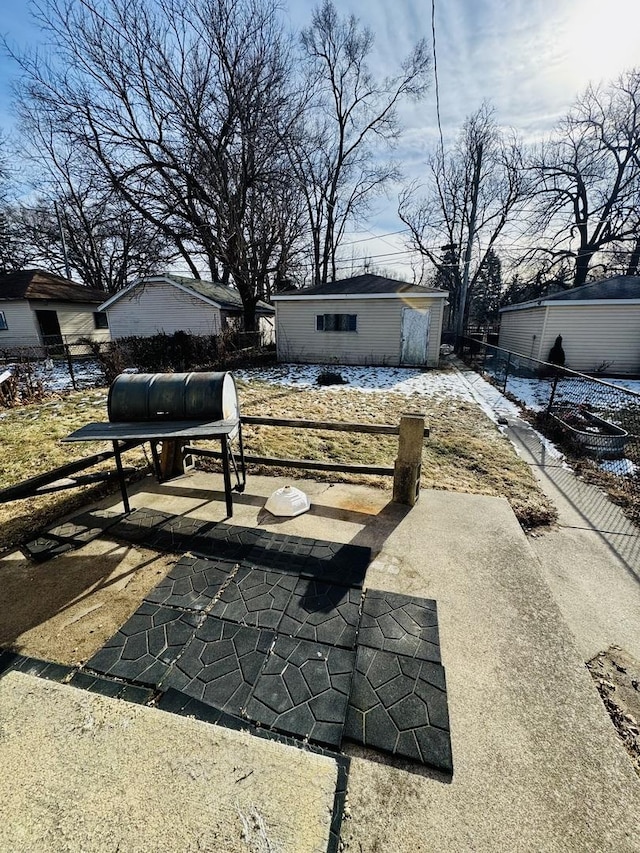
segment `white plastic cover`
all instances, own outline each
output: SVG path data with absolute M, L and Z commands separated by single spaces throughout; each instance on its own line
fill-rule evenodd
M 274 515 L 279 516 L 297 516 L 309 510 L 310 506 L 309 500 L 305 493 L 294 487 L 287 485 L 273 492 L 265 504 L 265 508 Z

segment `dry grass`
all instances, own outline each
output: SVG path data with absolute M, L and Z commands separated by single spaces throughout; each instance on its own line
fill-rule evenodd
M 528 466 L 519 459 L 510 443 L 476 405 L 452 397 L 436 398 L 418 394 L 406 395 L 395 393 L 382 394 L 333 389 L 303 389 L 272 385 L 255 381 L 250 384 L 239 382 L 239 390 L 243 413 L 249 415 L 398 424 L 402 413 L 424 411 L 430 432 L 423 454 L 422 483 L 423 487 L 507 497 L 523 526 L 532 527 L 550 523 L 555 517 L 555 510 L 540 490 Z M 302 458 L 359 464 L 392 465 L 397 451 L 397 437 L 334 432 L 304 431 L 249 426 L 244 429 L 246 452 L 254 454 L 290 458 Z M 378 486 L 391 486 L 388 478 L 346 474 L 313 472 L 314 478 L 334 481 L 367 483 Z M 291 469 L 286 472 L 291 477 L 309 476 L 305 471 Z M 259 473 L 274 473 L 274 468 L 266 468 Z
M 2 411 L 0 426 L 2 453 L 0 457 L 0 489 L 53 469 L 66 463 L 103 450 L 111 446 L 104 442 L 73 444 L 63 444 L 60 440 L 74 430 L 91 421 L 104 421 L 106 417 L 106 389 L 93 389 L 64 395 L 56 395 L 43 402 Z M 39 532 L 54 521 L 106 493 L 108 487 L 101 484 L 67 491 L 55 492 L 36 497 L 0 505 L 0 551 L 25 540 L 28 535 Z M 125 465 L 141 468 L 147 464 L 142 449 L 136 449 L 126 454 Z M 88 470 L 88 473 L 113 468 L 113 462 L 107 462 Z
M 339 389 L 301 389 L 256 382 L 238 382 L 243 413 L 253 415 L 398 424 L 401 413 L 424 411 L 431 434 L 424 447 L 422 481 L 423 487 L 507 497 L 523 527 L 533 527 L 550 523 L 556 513 L 537 485 L 527 465 L 518 458 L 510 443 L 475 405 L 450 397 L 437 399 L 423 395 L 381 394 Z M 106 420 L 106 390 L 96 389 L 54 398 L 46 402 L 7 411 L 0 422 L 3 450 L 0 462 L 0 489 L 65 463 L 105 448 L 105 443 L 61 444 L 60 439 L 87 422 Z M 245 427 L 247 453 L 280 457 L 338 461 L 354 464 L 392 465 L 396 455 L 397 437 L 261 427 Z M 15 544 L 104 492 L 106 488 L 93 486 L 0 505 L 0 550 Z M 389 478 L 358 475 L 312 472 L 314 478 L 391 487 Z M 282 474 L 292 477 L 310 476 L 307 472 L 294 469 L 286 471 L 271 468 L 251 468 L 255 473 Z M 126 464 L 144 468 L 147 460 L 140 449 L 126 454 Z M 108 461 L 103 467 L 114 467 Z

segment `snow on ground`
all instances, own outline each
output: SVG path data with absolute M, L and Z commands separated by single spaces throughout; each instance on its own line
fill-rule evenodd
M 34 381 L 40 382 L 47 391 L 69 391 L 74 389 L 67 362 L 61 361 L 46 360 L 30 364 L 30 370 Z M 104 384 L 104 373 L 98 361 L 91 359 L 79 361 L 73 361 L 73 368 L 76 386 L 82 388 L 94 387 L 100 384 Z M 22 374 L 26 374 L 26 366 L 23 364 L 19 365 L 6 365 L 6 371 L 18 371 Z
M 406 395 L 419 395 L 442 398 L 451 397 L 463 399 L 470 402 L 475 401 L 466 385 L 460 381 L 459 373 L 452 371 L 425 371 L 409 368 L 342 366 L 344 365 L 319 365 L 282 364 L 268 368 L 256 368 L 234 371 L 234 377 L 248 381 L 257 380 L 299 388 L 314 388 L 320 392 L 356 390 L 367 393 L 398 393 Z M 349 384 L 324 386 L 317 384 L 318 375 L 329 371 L 340 375 Z
M 456 370 L 443 371 L 396 368 L 282 364 L 273 367 L 234 371 L 236 378 L 248 381 L 257 380 L 299 388 L 315 388 L 320 392 L 330 390 L 345 391 L 351 389 L 369 393 L 384 393 L 395 392 L 409 396 L 418 395 L 439 399 L 450 398 L 477 404 L 491 420 L 498 424 L 505 424 L 508 418 L 518 418 L 521 414 L 520 408 L 508 399 L 496 388 L 476 373 L 470 370 L 463 372 Z M 318 386 L 317 377 L 328 370 L 339 374 L 349 383 L 344 385 Z M 537 432 L 539 439 L 550 455 L 561 460 L 565 455 L 550 441 Z
M 599 467 L 604 471 L 615 474 L 619 476 L 634 475 L 639 469 L 637 465 L 631 460 L 625 457 L 621 459 L 604 460 L 599 462 Z

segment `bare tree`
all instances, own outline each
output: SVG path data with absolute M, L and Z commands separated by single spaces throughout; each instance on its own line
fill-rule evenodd
M 44 0 L 36 5 L 39 19 L 56 45 L 56 63 L 46 65 L 39 56 L 19 57 L 25 76 L 20 107 L 24 120 L 46 125 L 69 149 L 86 155 L 100 181 L 174 243 L 196 277 L 199 273 L 193 255 L 204 254 L 213 278 L 222 277 L 236 286 L 243 301 L 246 328 L 254 328 L 256 301 L 264 292 L 263 282 L 284 262 L 298 236 L 296 219 L 293 236 L 287 231 L 288 213 L 281 204 L 288 181 L 288 161 L 278 129 L 286 124 L 278 115 L 293 106 L 289 85 L 290 62 L 277 8 L 271 0 Z
M 469 303 L 481 273 L 486 268 L 488 256 L 499 247 L 499 239 L 526 197 L 528 188 L 521 146 L 513 133 L 506 134 L 500 131 L 495 121 L 493 111 L 486 103 L 479 110 L 467 119 L 457 142 L 449 151 L 439 150 L 428 160 L 428 181 L 425 186 L 415 182 L 401 193 L 398 213 L 410 231 L 410 245 L 432 263 L 436 271 L 439 285 L 449 289 L 451 306 L 449 317 L 450 326 L 461 331 L 466 323 Z
M 304 193 L 312 237 L 314 284 L 320 284 L 335 276 L 337 253 L 347 224 L 363 215 L 374 197 L 399 175 L 397 168 L 392 164 L 381 161 L 379 152 L 387 149 L 398 137 L 400 130 L 397 107 L 405 98 L 420 98 L 426 90 L 429 62 L 425 41 L 420 42 L 395 76 L 380 80 L 374 77 L 368 66 L 373 44 L 373 35 L 370 30 L 361 27 L 355 17 L 340 19 L 332 0 L 326 0 L 314 11 L 310 27 L 303 30 L 301 40 L 309 71 L 309 89 L 308 108 L 289 147 L 297 177 Z
M 533 224 L 535 233 L 544 235 L 536 241 L 535 253 L 539 258 L 548 257 L 555 263 L 571 261 L 574 267 L 573 286 L 584 284 L 597 263 L 607 268 L 607 257 L 601 252 L 627 249 L 629 261 L 626 271 L 631 274 L 637 271 L 640 254 L 639 228 L 640 224 L 640 71 L 634 68 L 604 88 L 590 86 L 562 121 L 551 138 L 541 146 L 533 167 L 536 179 L 537 215 Z

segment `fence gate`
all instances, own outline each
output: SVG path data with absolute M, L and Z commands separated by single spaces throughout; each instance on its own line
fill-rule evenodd
M 401 353 L 400 364 L 405 365 L 412 365 L 421 366 L 426 364 L 427 358 L 430 320 L 430 310 L 420 310 L 407 307 L 403 307 L 402 312 L 401 343 Z

